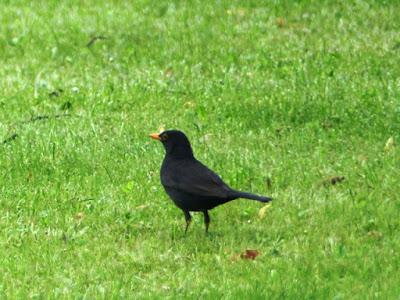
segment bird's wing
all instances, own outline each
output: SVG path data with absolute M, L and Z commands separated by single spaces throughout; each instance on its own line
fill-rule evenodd
M 222 180 L 219 176 L 197 160 L 192 160 L 188 161 L 186 160 L 181 163 L 177 163 L 169 167 L 169 171 L 162 174 L 161 179 L 163 185 L 172 188 L 183 191 L 187 193 L 208 197 L 226 198 L 229 196 L 231 189 Z

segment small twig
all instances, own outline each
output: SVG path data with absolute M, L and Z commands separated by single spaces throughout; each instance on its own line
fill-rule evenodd
M 95 198 L 87 197 L 89 198 L 82 198 L 79 196 L 74 196 L 76 197 L 69 198 L 68 201 L 75 201 L 75 200 L 79 202 L 83 202 L 95 200 Z
M 50 118 L 50 116 L 46 115 L 37 115 L 39 116 L 31 117 L 31 119 L 27 122 L 33 122 L 41 120 L 45 120 Z
M 80 202 L 91 201 L 91 200 L 95 200 L 95 198 L 82 198 L 84 199 L 79 199 Z
M 106 167 L 103 165 L 102 165 L 106 172 L 111 182 L 112 183 L 113 183 L 113 179 L 111 175 L 111 174 L 107 168 L 108 167 Z
M 22 121 L 21 123 L 29 123 L 43 120 L 56 119 L 65 117 L 69 117 L 72 115 L 68 114 L 57 114 L 53 116 L 45 115 L 39 115 L 31 117 L 30 119 L 26 121 Z
M 96 36 L 93 36 L 87 44 L 87 45 L 85 46 L 90 47 L 96 42 L 100 40 L 104 40 L 108 38 L 107 37 L 100 35 Z

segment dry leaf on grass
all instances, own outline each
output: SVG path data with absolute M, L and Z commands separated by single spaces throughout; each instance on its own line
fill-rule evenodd
M 244 259 L 253 260 L 260 254 L 258 250 L 256 250 L 246 249 L 245 252 L 240 255 L 240 258 Z
M 268 209 L 273 205 L 270 203 L 268 203 L 259 210 L 258 216 L 260 220 L 264 219 L 267 209 Z
M 246 249 L 245 251 L 239 254 L 235 254 L 230 257 L 231 260 L 233 261 L 237 261 L 240 259 L 249 260 L 253 260 L 261 253 L 257 250 L 251 249 Z

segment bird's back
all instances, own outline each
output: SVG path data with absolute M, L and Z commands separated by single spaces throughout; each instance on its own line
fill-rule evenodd
M 218 175 L 194 158 L 176 159 L 166 156 L 163 162 L 160 175 L 162 184 L 170 196 L 176 203 L 177 201 L 187 203 L 189 207 L 195 206 L 199 208 L 196 210 L 209 209 L 210 206 L 214 207 L 227 201 L 232 200 L 230 187 L 224 183 Z M 184 199 L 176 199 L 178 198 L 186 198 Z

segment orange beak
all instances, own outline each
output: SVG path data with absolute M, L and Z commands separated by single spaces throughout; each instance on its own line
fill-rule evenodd
M 154 133 L 150 134 L 150 136 L 151 138 L 156 140 L 160 140 L 160 137 L 158 133 Z

